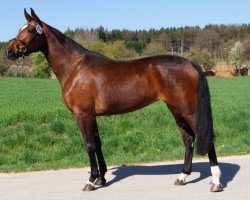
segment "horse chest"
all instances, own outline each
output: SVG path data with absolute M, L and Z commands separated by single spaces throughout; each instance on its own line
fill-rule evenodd
M 91 110 L 93 110 L 93 97 L 92 99 L 89 91 L 92 89 L 86 86 L 82 85 L 81 87 L 77 86 L 74 87 L 64 88 L 62 92 L 63 100 L 64 103 L 69 110 L 74 113 L 79 113 L 79 112 L 83 113 L 88 112 Z

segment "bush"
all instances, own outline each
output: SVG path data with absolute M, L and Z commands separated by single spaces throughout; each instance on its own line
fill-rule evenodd
M 6 73 L 6 76 L 17 77 L 24 77 L 22 78 L 27 77 L 25 78 L 29 77 L 32 77 L 32 73 L 30 69 L 27 67 L 20 66 L 14 65 L 12 66 L 10 66 Z
M 37 53 L 33 53 L 31 56 L 31 63 L 32 69 L 36 78 L 50 78 L 50 68 L 49 64 L 43 54 L 44 53 L 39 52 Z
M 142 41 L 132 41 L 130 40 L 125 42 L 126 48 L 130 49 L 134 49 L 137 53 L 141 54 L 142 52 L 146 47 L 146 43 Z
M 137 57 L 137 54 L 135 50 L 133 49 L 127 49 L 123 41 L 119 40 L 118 40 L 114 42 L 106 43 L 100 40 L 98 40 L 94 42 L 93 43 L 90 47 L 91 50 L 96 51 L 103 54 L 112 59 L 123 59 L 121 60 L 131 59 Z
M 242 67 L 242 54 L 243 48 L 242 43 L 237 41 L 234 46 L 230 49 L 228 58 L 230 66 L 232 66 L 238 73 L 238 75 L 241 75 L 240 70 Z
M 145 56 L 148 56 L 163 55 L 167 53 L 166 48 L 165 49 L 164 44 L 157 42 L 150 42 L 146 47 L 146 49 L 141 53 Z
M 212 58 L 212 56 L 210 52 L 209 52 L 205 49 L 196 48 L 192 48 L 186 53 L 185 57 L 186 57 L 195 63 L 196 63 L 202 66 L 206 72 L 211 70 L 212 68 L 215 64 Z
M 9 68 L 8 66 L 4 65 L 0 65 L 0 76 L 3 75 L 5 75 Z

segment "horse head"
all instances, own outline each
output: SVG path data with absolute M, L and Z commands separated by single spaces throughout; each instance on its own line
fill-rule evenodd
M 45 37 L 43 29 L 43 23 L 38 17 L 35 13 L 33 9 L 31 7 L 31 14 L 30 16 L 27 12 L 25 8 L 24 10 L 24 14 L 27 21 L 27 22 L 19 31 L 14 39 L 10 40 L 5 52 L 8 59 L 15 60 L 21 57 L 27 56 L 31 53 L 41 51 L 44 47 L 45 41 Z

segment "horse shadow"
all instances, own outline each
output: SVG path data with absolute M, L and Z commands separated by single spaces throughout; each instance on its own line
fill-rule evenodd
M 182 170 L 183 164 L 170 164 L 168 165 L 146 166 L 137 165 L 129 166 L 123 166 L 110 169 L 112 170 L 116 169 L 112 173 L 115 177 L 106 184 L 106 186 L 112 185 L 113 183 L 118 182 L 124 179 L 134 175 L 168 175 L 172 174 L 172 175 L 176 174 L 176 179 Z M 227 187 L 227 184 L 234 179 L 234 178 L 240 169 L 240 166 L 236 164 L 220 162 L 220 168 L 222 173 L 221 182 L 224 187 Z M 193 163 L 192 172 L 199 172 L 201 176 L 193 180 L 187 182 L 187 184 L 199 182 L 200 181 L 207 178 L 207 177 L 211 176 L 211 172 L 210 167 L 208 162 L 201 162 L 197 163 Z

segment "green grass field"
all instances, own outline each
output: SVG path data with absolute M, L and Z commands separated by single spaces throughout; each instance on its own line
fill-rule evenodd
M 52 169 L 88 166 L 89 162 L 83 146 L 83 141 L 79 130 L 72 115 L 64 106 L 61 99 L 61 93 L 59 84 L 57 80 L 28 79 L 0 78 L 0 172 L 21 171 Z M 158 102 L 139 111 L 122 115 L 106 117 L 99 117 L 98 121 L 103 147 L 104 155 L 108 165 L 115 164 L 122 164 L 169 160 L 184 159 L 184 148 L 175 123 L 170 113 L 162 102 Z M 216 147 L 218 156 L 247 154 L 250 153 L 250 77 L 242 77 L 240 78 L 210 78 L 209 82 L 212 99 L 212 104 L 216 137 Z

